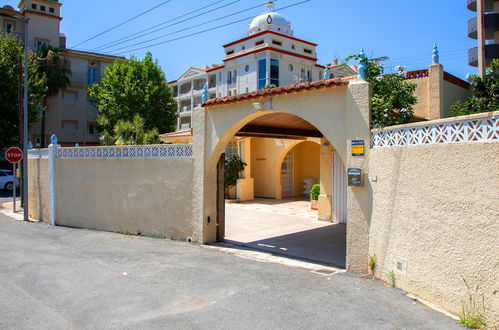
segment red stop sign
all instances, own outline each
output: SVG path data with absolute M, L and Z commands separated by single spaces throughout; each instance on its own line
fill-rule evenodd
M 22 150 L 16 147 L 10 147 L 5 153 L 5 159 L 11 163 L 17 163 L 23 159 L 23 154 Z

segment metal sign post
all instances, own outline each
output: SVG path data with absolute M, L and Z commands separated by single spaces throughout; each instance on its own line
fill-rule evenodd
M 13 174 L 13 211 L 15 214 L 16 210 L 16 164 L 20 162 L 23 158 L 23 154 L 22 150 L 16 147 L 11 147 L 5 152 L 5 156 L 6 160 L 13 164 L 13 171 L 12 176 Z
M 13 163 L 13 213 L 17 212 L 16 211 L 16 163 Z

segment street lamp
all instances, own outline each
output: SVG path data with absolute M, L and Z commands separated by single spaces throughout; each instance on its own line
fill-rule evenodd
M 25 17 L 21 19 L 25 22 L 24 41 L 24 90 L 23 113 L 23 145 L 22 143 L 24 159 L 23 168 L 23 198 L 23 217 L 24 221 L 29 221 L 28 212 L 28 192 L 27 194 L 28 182 L 27 170 L 28 166 L 28 86 L 28 68 L 29 70 L 28 61 L 28 25 L 29 19 Z

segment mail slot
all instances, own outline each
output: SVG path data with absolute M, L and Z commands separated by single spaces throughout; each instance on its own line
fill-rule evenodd
M 349 168 L 347 172 L 348 180 L 348 186 L 351 187 L 363 187 L 363 183 L 362 170 L 358 168 Z

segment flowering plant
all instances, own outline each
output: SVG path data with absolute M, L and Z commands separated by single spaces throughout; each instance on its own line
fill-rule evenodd
M 395 66 L 396 74 L 383 74 L 383 68 L 378 62 L 367 60 L 366 80 L 373 85 L 372 112 L 371 124 L 372 128 L 382 128 L 387 126 L 404 124 L 409 122 L 414 116 L 414 114 L 412 106 L 417 103 L 417 98 L 413 94 L 416 88 L 416 84 L 406 81 L 406 67 L 402 66 Z M 360 60 L 359 55 L 352 55 L 345 60 L 346 63 L 351 59 Z

